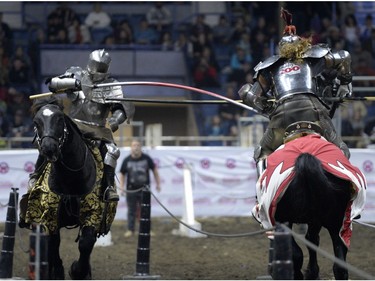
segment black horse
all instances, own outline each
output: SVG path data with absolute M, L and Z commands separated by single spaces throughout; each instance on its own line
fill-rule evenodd
M 357 168 L 351 165 L 340 150 L 317 134 L 304 134 L 287 143 L 268 157 L 267 162 L 267 168 L 258 181 L 257 187 L 258 205 L 254 206 L 253 216 L 267 228 L 274 226 L 276 222 L 287 223 L 290 229 L 295 224 L 307 224 L 308 228 L 305 238 L 319 247 L 319 234 L 323 226 L 327 229 L 332 241 L 334 254 L 338 259 L 345 261 L 350 243 L 352 219 L 361 213 L 364 207 L 366 183 L 364 176 Z M 304 276 L 301 270 L 303 263 L 303 253 L 293 237 L 292 242 L 294 274 L 294 278 L 298 280 L 304 279 L 319 279 L 319 269 L 316 252 L 309 248 L 309 262 Z M 348 270 L 334 263 L 333 272 L 336 279 L 348 279 Z
M 77 240 L 80 253 L 79 258 L 71 265 L 69 273 L 72 279 L 91 279 L 90 256 L 97 238 L 108 233 L 115 216 L 117 202 L 106 203 L 102 201 L 100 189 L 103 179 L 103 162 L 99 150 L 94 143 L 85 138 L 71 119 L 63 113 L 63 108 L 56 98 L 36 101 L 33 106 L 34 122 L 39 152 L 42 158 L 46 160 L 43 171 L 27 194 L 27 208 L 22 212 L 22 199 L 21 204 L 20 220 L 27 225 L 38 223 L 44 226 L 49 238 L 48 245 L 49 279 L 64 279 L 64 266 L 59 254 L 60 240 L 60 228 L 65 227 L 73 228 L 79 226 L 79 232 Z

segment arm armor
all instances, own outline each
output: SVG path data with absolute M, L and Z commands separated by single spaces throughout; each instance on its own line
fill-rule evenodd
M 126 115 L 123 109 L 118 108 L 114 110 L 111 117 L 107 119 L 110 126 L 112 132 L 114 132 L 118 130 L 119 123 L 120 124 L 122 124 L 126 119 Z
M 245 84 L 239 91 L 239 95 L 242 99 L 244 103 L 250 106 L 254 109 L 259 113 L 263 115 L 267 115 L 270 114 L 273 109 L 273 103 L 268 101 L 268 97 L 264 94 L 263 88 L 261 86 L 259 82 L 255 82 L 254 85 L 250 84 Z
M 64 78 L 58 77 L 53 77 L 49 83 L 48 87 L 50 91 L 55 93 L 58 92 L 63 92 L 69 90 L 79 90 L 81 87 L 80 81 L 75 79 L 76 78 L 70 78 L 62 77 Z
M 327 66 L 335 69 L 339 72 L 337 77 L 340 81 L 340 85 L 346 85 L 352 82 L 352 78 L 351 63 L 351 56 L 348 52 L 344 50 L 340 50 L 340 51 L 327 54 L 325 57 Z

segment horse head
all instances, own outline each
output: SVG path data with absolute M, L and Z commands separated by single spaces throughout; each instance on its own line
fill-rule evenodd
M 56 99 L 48 99 L 50 100 L 38 102 L 33 105 L 34 118 L 33 118 L 36 137 L 37 142 L 40 153 L 50 162 L 56 162 L 59 158 L 61 149 L 66 139 L 68 133 L 65 122 L 65 116 L 62 110 L 63 109 L 61 105 L 59 105 Z

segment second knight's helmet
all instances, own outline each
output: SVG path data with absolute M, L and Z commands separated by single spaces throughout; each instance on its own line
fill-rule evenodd
M 93 82 L 96 82 L 104 80 L 108 75 L 109 66 L 111 61 L 111 58 L 108 52 L 107 52 L 103 49 L 99 49 L 94 51 L 90 54 L 87 66 L 87 71 L 89 72 L 91 79 L 92 77 Z

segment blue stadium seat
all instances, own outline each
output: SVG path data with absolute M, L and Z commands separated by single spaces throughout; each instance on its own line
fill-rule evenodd
M 109 35 L 113 33 L 112 29 L 110 28 L 102 28 L 98 29 L 92 29 L 91 31 L 91 35 L 93 43 L 100 44 L 101 44 L 104 39 Z

